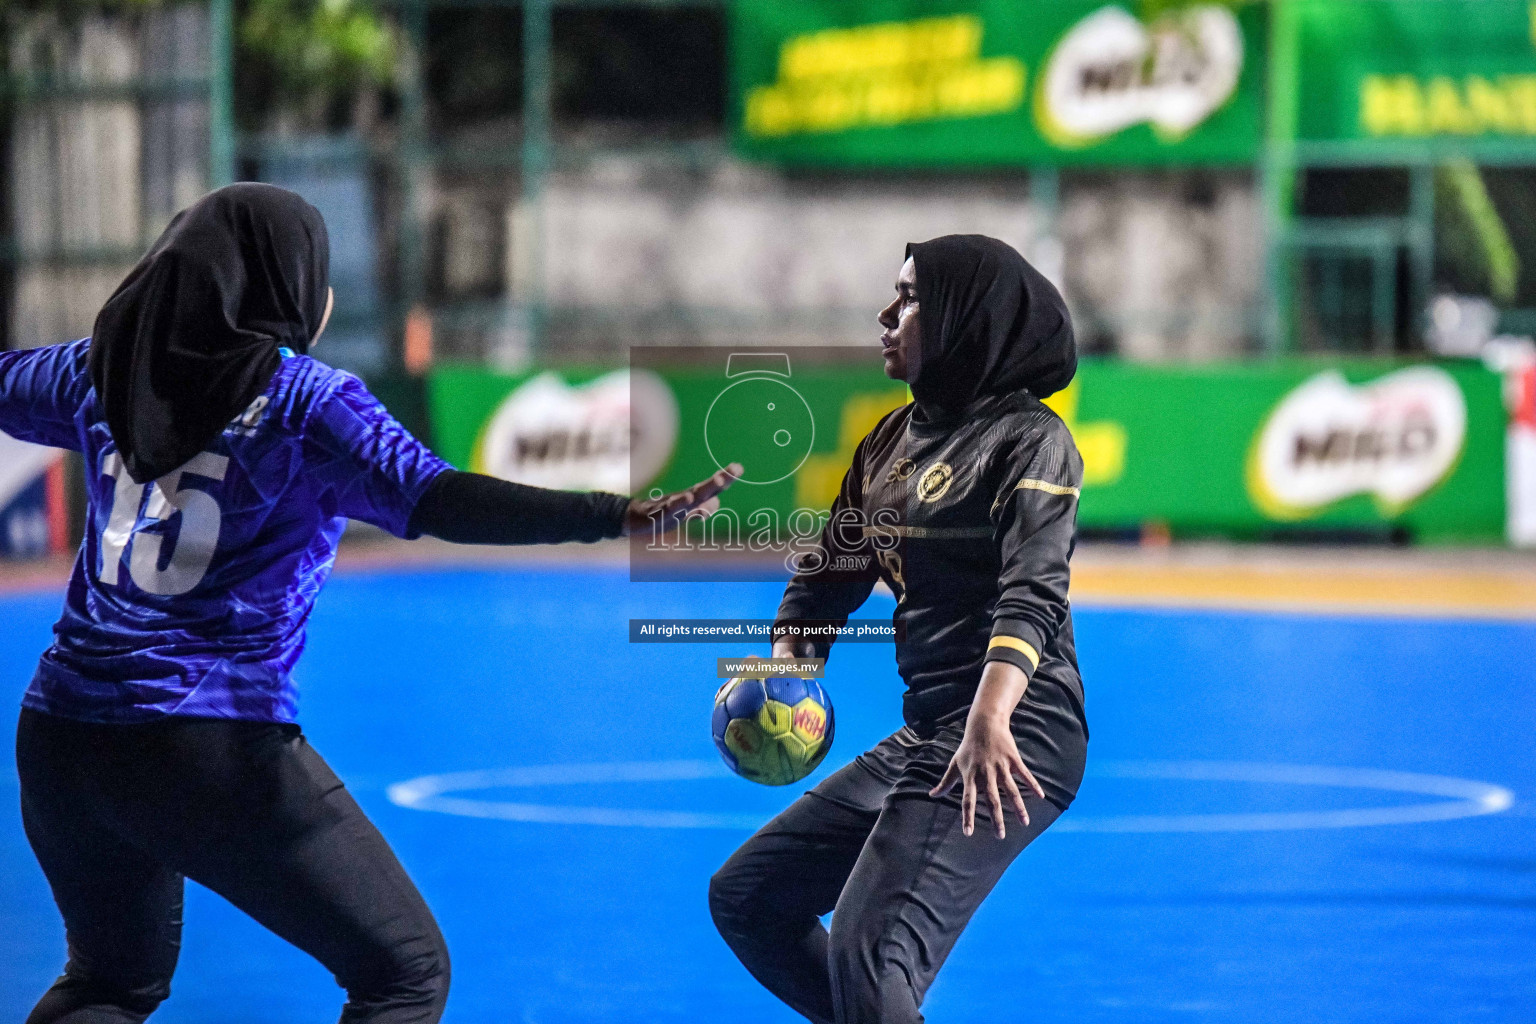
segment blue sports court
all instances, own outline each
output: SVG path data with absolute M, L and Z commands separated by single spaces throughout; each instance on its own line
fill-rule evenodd
M 1514 1022 L 1536 1018 L 1536 700 L 1536 621 L 1083 606 L 1075 614 L 1092 731 L 1089 777 L 1073 810 L 1018 861 L 962 939 L 924 1008 L 932 1022 Z M 629 645 L 627 618 L 770 616 L 780 593 L 776 584 L 630 584 L 620 568 L 495 566 L 340 571 L 319 603 L 301 676 L 305 730 L 388 837 L 436 910 L 455 960 L 448 1021 L 533 1024 L 787 1022 L 796 1019 L 746 974 L 714 932 L 704 900 L 708 876 L 749 832 L 801 791 L 759 788 L 726 772 L 707 731 L 716 657 L 758 651 L 697 645 Z M 322 969 L 207 893 L 189 885 L 185 945 L 175 989 L 156 1021 L 251 1024 L 334 1019 L 342 995 Z M 15 774 L 7 753 L 0 797 L 0 1018 L 19 1021 L 63 964 L 63 930 L 19 827 Z M 827 668 L 838 721 L 836 745 L 815 781 L 900 725 L 900 687 L 888 647 L 844 644 Z M 62 600 L 58 588 L 0 594 L 0 673 L 17 703 Z M 890 599 L 876 595 L 864 614 L 886 615 Z M 15 714 L 6 711 L 3 742 L 10 745 Z

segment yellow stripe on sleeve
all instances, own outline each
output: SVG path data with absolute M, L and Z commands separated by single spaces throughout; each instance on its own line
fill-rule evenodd
M 1029 489 L 1042 491 L 1050 494 L 1075 497 L 1080 495 L 1080 489 L 1076 487 L 1064 486 L 1037 479 L 1025 478 L 1018 483 L 1016 489 Z
M 1018 638 L 1004 635 L 992 636 L 988 649 L 1003 647 L 1022 652 L 1029 660 L 1034 668 L 1038 668 L 1040 657 L 1038 652 L 1028 643 Z
M 1056 484 L 1048 481 L 1032 478 L 1023 478 L 1015 486 L 998 497 L 991 510 L 991 514 L 995 514 L 1011 495 L 1019 490 L 1035 490 L 1054 495 L 1063 496 L 1080 497 L 1080 488 Z

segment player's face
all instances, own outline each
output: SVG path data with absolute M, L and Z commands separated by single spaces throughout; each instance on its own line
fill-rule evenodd
M 317 344 L 327 325 L 332 313 L 334 304 L 334 289 L 328 286 L 326 305 L 323 313 L 321 322 L 313 337 L 310 341 L 309 348 L 313 348 Z
M 878 314 L 878 320 L 883 329 L 881 340 L 885 374 L 893 380 L 910 380 L 909 371 L 915 368 L 920 338 L 919 311 L 915 280 L 915 262 L 910 256 L 904 263 L 896 281 L 896 298 Z

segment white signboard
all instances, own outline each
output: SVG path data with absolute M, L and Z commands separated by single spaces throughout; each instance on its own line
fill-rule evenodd
M 581 385 L 570 386 L 556 372 L 544 372 L 524 383 L 503 401 L 486 428 L 476 450 L 475 470 L 528 485 L 571 490 L 602 490 L 625 494 L 636 492 L 660 474 L 673 454 L 679 426 L 677 403 L 666 381 L 648 370 L 617 370 Z
M 1385 515 L 1396 514 L 1445 478 L 1453 468 L 1465 444 L 1467 412 L 1462 390 L 1448 373 L 1433 366 L 1415 366 L 1397 371 L 1365 384 L 1351 386 L 1338 371 L 1324 371 L 1301 384 L 1282 400 L 1259 431 L 1249 462 L 1249 493 L 1262 510 L 1276 518 L 1297 519 L 1316 514 L 1337 501 L 1358 494 L 1372 495 Z
M 1037 120 L 1042 130 L 1060 145 L 1085 144 L 1143 122 L 1173 139 L 1189 133 L 1224 105 L 1237 88 L 1245 52 L 1241 28 L 1230 8 L 1217 4 L 1199 4 L 1161 18 L 1148 25 L 1119 6 L 1107 6 L 1079 21 L 1059 42 L 1048 58 L 1037 97 Z

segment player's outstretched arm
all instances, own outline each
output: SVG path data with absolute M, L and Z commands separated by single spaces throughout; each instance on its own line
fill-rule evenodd
M 596 541 L 651 529 L 658 520 L 663 531 L 674 529 L 689 513 L 709 515 L 718 507 L 718 495 L 739 477 L 741 468 L 733 464 L 690 488 L 661 498 L 636 500 L 604 492 L 574 492 L 531 487 L 480 474 L 450 471 L 439 474 L 419 501 L 411 517 L 409 533 L 429 535 L 455 543 L 509 545 Z
M 0 353 L 0 431 L 21 440 L 52 447 L 81 451 L 83 444 L 74 419 L 91 385 L 88 367 L 89 342 L 81 341 L 72 344 Z

